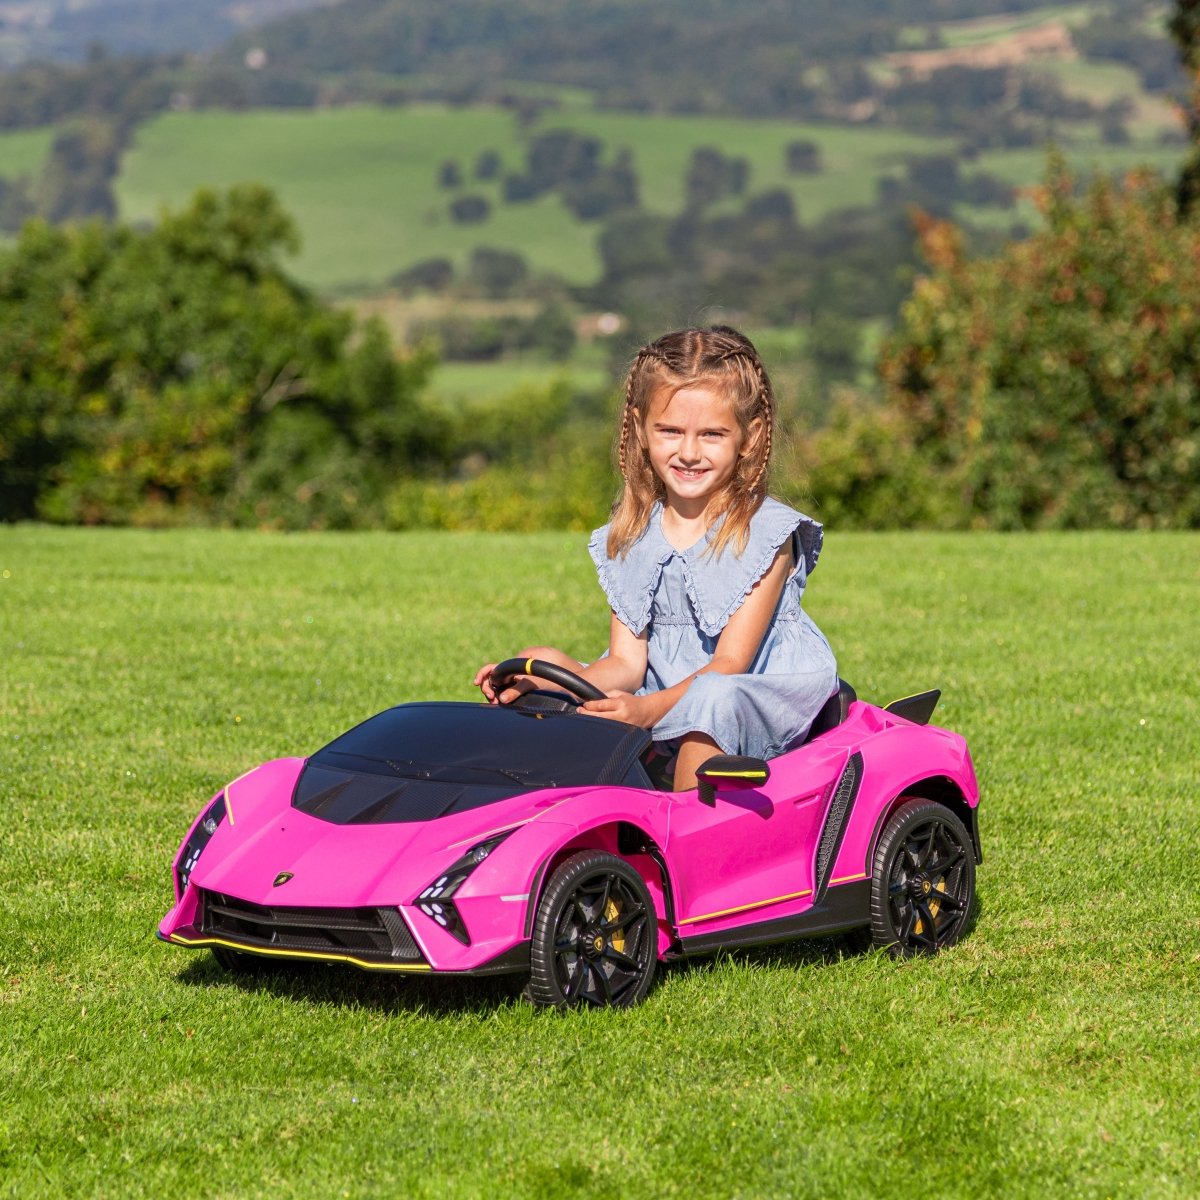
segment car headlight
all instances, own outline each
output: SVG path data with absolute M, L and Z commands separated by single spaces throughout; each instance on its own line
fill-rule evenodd
M 464 945 L 470 945 L 470 937 L 452 898 L 471 874 L 513 830 L 508 830 L 474 846 L 459 858 L 418 896 L 417 905 L 422 912 Z
M 204 849 L 220 824 L 226 817 L 226 798 L 224 789 L 210 804 L 192 830 L 178 857 L 175 871 L 177 899 L 181 899 L 194 869 Z

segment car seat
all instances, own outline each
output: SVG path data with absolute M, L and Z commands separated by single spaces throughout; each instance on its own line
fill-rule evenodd
M 818 736 L 835 728 L 847 719 L 851 703 L 857 700 L 856 690 L 849 683 L 839 678 L 837 691 L 832 694 L 819 711 L 805 735 L 796 745 L 805 745 Z

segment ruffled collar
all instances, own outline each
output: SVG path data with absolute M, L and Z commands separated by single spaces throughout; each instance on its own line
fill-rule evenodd
M 609 559 L 607 551 L 608 525 L 594 532 L 588 546 L 611 609 L 634 634 L 640 634 L 649 624 L 655 595 L 663 567 L 673 556 L 681 560 L 686 588 L 700 630 L 715 638 L 774 560 L 779 548 L 792 537 L 797 566 L 789 582 L 802 592 L 807 575 L 815 567 L 823 539 L 820 523 L 768 497 L 751 520 L 748 542 L 740 556 L 727 546 L 718 558 L 709 553 L 710 544 L 720 526 L 719 520 L 692 546 L 680 551 L 669 542 L 661 529 L 662 503 L 656 501 L 645 530 L 623 558 Z

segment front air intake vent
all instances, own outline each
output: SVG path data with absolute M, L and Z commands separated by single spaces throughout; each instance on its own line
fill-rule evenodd
M 204 891 L 202 895 L 203 911 L 202 932 L 243 945 L 248 949 L 270 949 L 336 957 L 351 956 L 379 961 L 421 962 L 423 957 L 400 914 L 393 908 L 344 908 L 266 907 L 215 892 Z

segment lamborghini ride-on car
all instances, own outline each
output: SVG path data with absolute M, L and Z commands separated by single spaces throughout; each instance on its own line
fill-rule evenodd
M 881 708 L 859 700 L 843 682 L 801 743 L 771 761 L 719 755 L 706 761 L 697 790 L 670 792 L 647 730 L 576 711 L 577 699 L 602 695 L 580 677 L 538 660 L 511 659 L 497 667 L 494 680 L 533 675 L 569 691 L 531 691 L 514 704 L 410 703 L 389 709 L 360 724 L 308 758 L 273 759 L 235 780 L 204 805 L 174 862 L 175 903 L 158 928 L 162 941 L 208 948 L 229 971 L 255 971 L 271 958 L 346 963 L 374 971 L 476 975 L 511 972 L 528 976 L 527 996 L 538 1006 L 632 1005 L 647 995 L 658 961 L 857 928 L 896 957 L 933 953 L 957 941 L 970 920 L 979 852 L 977 781 L 963 738 L 928 723 L 939 694 L 931 691 Z

